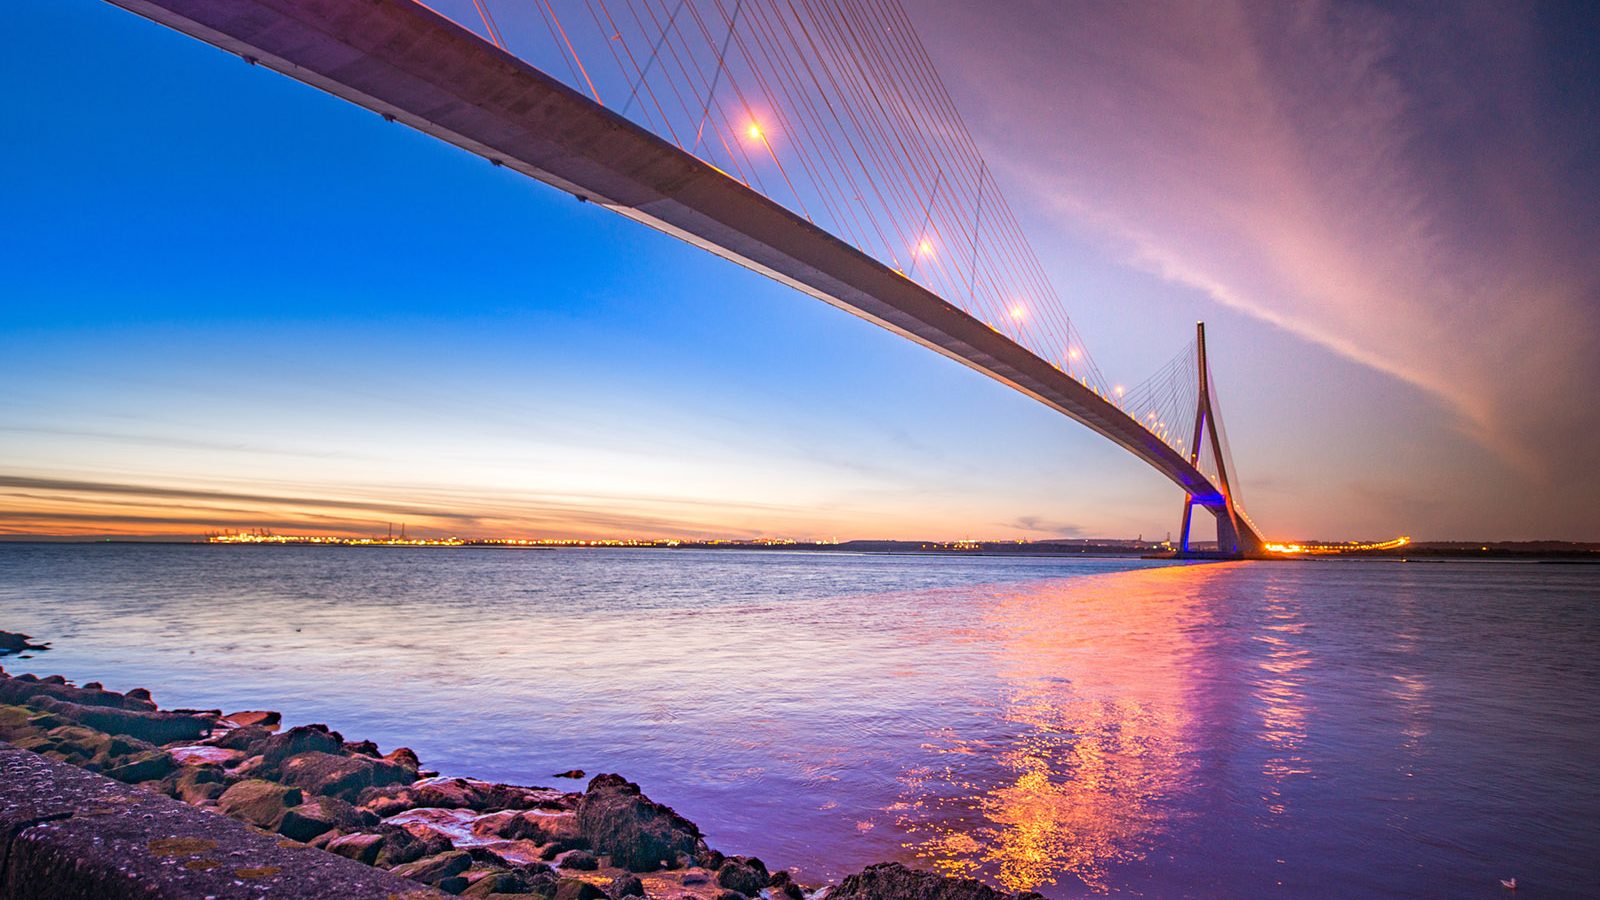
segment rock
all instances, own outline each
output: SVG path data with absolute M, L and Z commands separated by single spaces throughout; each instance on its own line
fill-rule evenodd
M 281 725 L 281 713 L 274 711 L 240 711 L 223 716 L 220 721 L 233 726 L 237 729 L 247 727 L 259 727 L 266 731 L 274 731 Z
M 39 645 L 31 644 L 29 635 L 4 631 L 0 631 L 0 655 L 30 651 L 38 651 L 50 649 L 48 644 Z
M 207 715 L 201 715 L 124 709 L 115 707 L 83 704 L 39 693 L 22 701 L 31 708 L 53 713 L 64 719 L 106 734 L 131 736 L 155 744 L 161 744 L 198 739 L 210 733 L 215 720 Z M 17 680 L 12 679 L 1 684 L 15 684 Z M 62 686 L 61 690 L 81 690 Z
M 591 853 L 585 850 L 577 849 L 569 852 L 561 859 L 559 864 L 561 868 L 583 871 L 593 871 L 598 869 L 599 865 L 598 859 Z
M 325 724 L 312 724 L 293 728 L 283 733 L 271 735 L 252 751 L 261 755 L 266 766 L 275 769 L 290 757 L 309 752 L 319 752 L 336 755 L 343 745 L 343 737 L 336 732 L 330 732 Z
M 215 747 L 243 752 L 252 755 L 260 755 L 260 749 L 268 738 L 273 737 L 273 732 L 265 727 L 257 725 L 248 725 L 232 729 L 213 739 L 210 744 Z
M 586 773 L 580 769 L 575 769 L 556 774 L 551 777 L 561 778 L 580 779 L 584 778 Z
M 62 725 L 15 741 L 16 746 L 65 762 L 98 771 L 101 765 L 110 755 L 110 737 L 95 730 L 76 725 Z
M 109 766 L 102 771 L 105 776 L 130 784 L 161 779 L 176 768 L 176 764 L 169 754 L 159 749 L 154 749 L 124 758 L 116 765 Z
M 542 847 L 539 843 L 529 840 L 499 840 L 485 845 L 468 848 L 476 858 L 479 853 L 492 853 L 500 858 L 502 864 L 511 867 L 546 869 L 550 868 L 542 861 Z
M 371 811 L 383 819 L 413 809 L 427 807 L 425 803 L 419 801 L 416 791 L 411 786 L 376 789 L 370 788 L 363 791 L 358 796 L 356 802 L 358 806 Z
M 789 900 L 804 900 L 804 891 L 793 881 L 791 873 L 785 870 L 780 870 L 771 874 L 768 881 L 769 890 L 772 898 L 785 897 Z
M 609 895 L 614 900 L 630 896 L 644 897 L 645 893 L 642 881 L 635 875 L 628 873 L 614 877 L 610 884 Z
M 861 872 L 846 877 L 828 896 L 829 900 L 1042 900 L 1041 895 L 1033 892 L 1006 893 L 990 888 L 973 879 L 943 876 L 930 872 L 910 869 L 899 863 L 883 863 L 867 867 Z
M 700 835 L 697 827 L 670 808 L 649 800 L 643 796 L 638 786 L 613 773 L 595 776 L 577 805 L 577 822 L 581 833 L 591 844 L 596 852 L 610 856 L 614 865 L 636 872 L 657 870 L 663 863 L 676 866 L 679 855 L 691 855 L 695 852 Z
M 218 806 L 223 812 L 231 817 L 245 821 L 267 830 L 277 830 L 288 808 L 300 805 L 303 800 L 303 794 L 298 788 L 288 787 L 259 779 L 247 779 L 231 786 L 218 797 Z
M 283 783 L 304 788 L 308 792 L 354 801 L 365 788 L 407 784 L 412 781 L 415 773 L 392 763 L 366 756 L 345 756 L 319 751 L 306 751 L 284 759 L 280 765 L 280 779 Z
M 385 760 L 415 771 L 420 770 L 420 761 L 415 752 L 408 747 L 400 747 L 381 757 Z
M 568 878 L 559 880 L 554 896 L 554 900 L 606 900 L 607 895 L 597 886 L 589 882 L 578 879 Z
M 454 895 L 459 894 L 470 884 L 464 876 L 457 875 L 442 879 L 433 886 L 445 893 Z
M 507 811 L 483 814 L 472 821 L 471 830 L 473 836 L 479 838 L 496 838 L 508 840 L 535 840 L 544 842 L 553 838 L 539 823 L 539 816 L 528 811 Z
M 172 776 L 172 796 L 192 805 L 208 800 L 214 800 L 220 797 L 227 787 L 225 774 L 219 767 L 208 765 L 185 766 Z
M 37 723 L 35 717 L 40 714 L 26 707 L 14 705 L 0 705 L 0 740 L 15 741 L 35 736 L 40 732 L 54 726 L 43 727 Z
M 436 885 L 444 879 L 459 875 L 472 866 L 473 858 L 470 853 L 460 850 L 450 850 L 397 866 L 391 870 L 394 874 L 427 884 Z
M 0 703 L 25 703 L 32 698 L 47 697 L 80 705 L 143 711 L 151 711 L 156 708 L 152 702 L 99 688 L 75 687 L 61 683 L 42 681 L 30 674 L 13 677 L 0 676 Z
M 171 746 L 165 747 L 180 766 L 191 766 L 210 765 L 226 767 L 241 761 L 246 757 L 243 751 L 227 749 L 206 744 Z
M 256 755 L 242 760 L 229 769 L 230 774 L 239 779 L 254 778 L 270 779 L 275 773 L 266 765 L 263 757 Z
M 357 742 L 346 742 L 343 746 L 341 752 L 350 755 L 358 755 L 376 758 L 382 758 L 377 745 L 368 739 Z
M 468 809 L 455 809 L 422 807 L 407 810 L 384 819 L 386 824 L 402 827 L 414 835 L 423 838 L 438 835 L 452 842 L 460 841 L 463 845 L 475 843 L 469 839 L 474 837 L 474 826 L 480 814 Z
M 521 873 L 508 871 L 488 872 L 474 881 L 460 895 L 468 897 L 485 897 L 495 894 L 522 894 L 527 892 L 531 886 Z
M 716 883 L 720 886 L 737 892 L 746 896 L 757 896 L 767 884 L 767 874 L 746 863 L 730 858 L 717 870 Z
M 160 780 L 175 768 L 175 763 L 170 755 L 147 742 L 127 736 L 104 734 L 94 729 L 76 725 L 59 725 L 43 732 L 36 728 L 22 729 L 22 736 L 13 735 L 12 739 L 17 746 L 63 762 L 68 762 L 131 784 Z M 42 724 L 57 720 L 49 716 L 29 718 L 28 724 Z
M 407 863 L 450 850 L 452 846 L 450 839 L 437 833 L 417 831 L 383 822 L 378 827 L 378 832 L 386 838 L 378 863 L 389 867 Z
M 375 864 L 385 841 L 385 835 L 372 833 L 353 833 L 343 835 L 330 841 L 325 848 L 329 852 L 370 865 Z
M 579 838 L 565 838 L 555 840 L 544 846 L 540 854 L 541 860 L 552 861 L 562 854 L 574 850 L 587 848 L 589 845 L 587 839 Z
M 151 693 L 145 688 L 139 687 L 128 691 L 123 695 L 127 698 L 132 700 L 150 704 L 153 709 L 154 703 Z
M 295 841 L 308 842 L 323 833 L 336 829 L 347 831 L 377 825 L 377 817 L 356 808 L 347 802 L 333 797 L 315 796 L 306 799 L 303 803 L 286 810 L 277 829 L 280 834 Z
M 721 852 L 707 848 L 701 848 L 694 856 L 694 863 L 701 867 L 714 872 L 722 866 L 727 858 Z
M 531 788 L 458 778 L 437 778 L 417 782 L 408 786 L 376 787 L 363 791 L 356 802 L 385 818 L 409 809 L 418 808 L 471 809 L 478 811 L 544 808 L 562 809 L 571 804 L 563 793 L 549 789 Z
M 729 889 L 725 889 L 718 892 L 715 896 L 715 900 L 745 900 L 746 895 L 738 891 Z

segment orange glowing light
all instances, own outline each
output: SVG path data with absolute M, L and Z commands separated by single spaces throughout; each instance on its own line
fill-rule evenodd
M 1265 550 L 1272 553 L 1295 555 L 1296 554 L 1333 554 L 1368 551 L 1376 551 L 1397 549 L 1408 545 L 1411 541 L 1410 536 L 1401 536 L 1388 541 L 1376 542 L 1345 542 L 1341 543 L 1321 542 L 1289 543 L 1267 542 L 1263 545 Z
M 747 130 L 748 136 L 753 140 L 762 140 L 764 137 L 764 133 L 761 127 L 756 123 L 751 123 Z

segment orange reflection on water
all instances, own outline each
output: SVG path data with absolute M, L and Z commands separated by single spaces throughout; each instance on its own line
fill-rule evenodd
M 1189 565 L 1030 585 L 998 602 L 988 623 L 990 640 L 1000 653 L 998 673 L 1007 687 L 991 726 L 997 733 L 965 736 L 942 732 L 929 746 L 937 761 L 907 773 L 900 811 L 903 826 L 914 837 L 908 846 L 935 868 L 951 874 L 983 875 L 1014 891 L 1035 888 L 1068 876 L 1101 891 L 1112 863 L 1141 858 L 1168 823 L 1171 796 L 1183 789 L 1191 774 L 1195 710 L 1190 702 L 1211 617 L 1205 598 L 1218 567 Z M 980 744 L 985 752 L 966 752 Z

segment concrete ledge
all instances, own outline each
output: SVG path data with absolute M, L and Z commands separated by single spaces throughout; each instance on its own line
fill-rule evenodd
M 230 818 L 120 783 L 0 742 L 0 898 L 19 900 L 83 900 L 87 898 L 199 898 L 326 897 L 385 900 L 436 898 L 448 896 L 422 884 L 316 849 L 256 831 Z

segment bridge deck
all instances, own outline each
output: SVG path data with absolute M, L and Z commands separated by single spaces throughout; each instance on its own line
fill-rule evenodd
M 1132 452 L 1215 513 L 1226 510 L 1223 494 L 1190 462 L 1106 399 L 1014 341 L 916 283 L 748 187 L 417 3 L 397 0 L 110 0 L 117 5 L 245 57 L 723 256 L 942 353 L 1071 417 Z M 1241 521 L 1245 542 L 1258 537 Z

